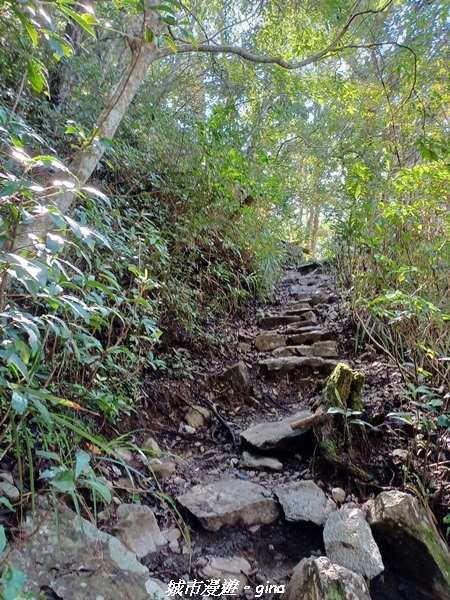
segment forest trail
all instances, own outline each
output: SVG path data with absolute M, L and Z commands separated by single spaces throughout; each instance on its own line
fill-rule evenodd
M 253 598 L 256 586 L 287 584 L 294 568 L 303 558 L 325 555 L 322 528 L 331 510 L 360 508 L 382 488 L 384 483 L 377 477 L 369 484 L 354 477 L 354 469 L 336 469 L 321 458 L 312 426 L 306 425 L 300 429 L 291 429 L 292 424 L 312 417 L 311 407 L 320 397 L 324 381 L 342 360 L 365 374 L 366 384 L 363 393 L 365 415 L 394 408 L 399 390 L 399 375 L 394 366 L 369 348 L 361 357 L 351 356 L 353 347 L 345 306 L 340 302 L 334 277 L 319 264 L 310 263 L 297 268 L 293 266 L 286 270 L 279 284 L 275 302 L 266 310 L 256 312 L 254 320 L 238 330 L 235 352 L 243 357 L 217 377 L 221 385 L 221 397 L 229 400 L 220 404 L 221 424 L 213 413 L 206 416 L 201 402 L 187 411 L 186 425 L 179 426 L 184 435 L 174 450 L 186 461 L 177 470 L 177 476 L 167 482 L 170 494 L 176 498 L 193 531 L 191 557 L 170 553 L 158 554 L 148 565 L 153 576 L 166 579 L 169 573 L 172 580 L 219 577 L 234 577 L 244 581 L 243 572 L 249 573 L 245 598 Z M 373 600 L 421 599 L 427 597 L 386 563 L 383 574 L 372 581 L 370 590 Z M 376 474 L 387 461 L 398 462 L 375 436 L 353 457 Z M 214 431 L 211 421 L 223 429 L 224 439 L 210 449 L 202 434 L 205 430 Z M 197 408 L 203 413 L 199 421 L 191 420 Z M 272 499 L 274 496 L 281 505 L 281 511 Z M 217 557 L 228 559 L 224 566 Z M 198 429 L 187 424 L 201 424 Z M 392 484 L 394 472 L 389 470 Z
M 118 466 L 103 472 L 124 500 L 150 504 L 158 520 L 149 518 L 148 507 L 129 504 L 112 507 L 99 515 L 100 528 L 115 535 L 140 558 L 154 586 L 140 596 L 139 584 L 128 579 L 145 575 L 119 572 L 104 556 L 99 582 L 91 573 L 87 595 L 81 578 L 68 579 L 61 572 L 61 561 L 66 573 L 93 567 L 87 550 L 71 550 L 74 536 L 71 523 L 60 524 L 62 537 L 71 538 L 55 568 L 55 549 L 47 551 L 53 567 L 36 574 L 31 567 L 28 544 L 11 557 L 31 579 L 40 580 L 47 598 L 88 599 L 154 598 L 175 597 L 198 599 L 226 595 L 222 585 L 227 585 L 230 597 L 308 599 L 304 587 L 287 586 L 299 561 L 309 559 L 302 569 L 330 569 L 324 557 L 339 557 L 339 539 L 332 539 L 340 516 L 351 521 L 337 537 L 348 534 L 354 547 L 345 558 L 359 574 L 348 571 L 332 575 L 359 591 L 336 596 L 343 599 L 376 600 L 423 600 L 430 597 L 409 580 L 410 572 L 402 564 L 397 572 L 396 551 L 380 553 L 365 519 L 376 495 L 384 489 L 392 490 L 401 482 L 400 445 L 394 452 L 382 432 L 364 432 L 350 462 L 344 455 L 331 461 L 319 451 L 319 437 L 314 420 L 324 381 L 342 360 L 365 375 L 366 381 L 362 394 L 364 419 L 373 420 L 374 414 L 389 410 L 397 404 L 398 376 L 393 366 L 369 349 L 361 356 L 350 356 L 351 333 L 346 326 L 345 307 L 339 300 L 333 276 L 313 263 L 284 271 L 273 306 L 263 312 L 258 311 L 251 322 L 239 327 L 235 348 L 228 348 L 242 358 L 219 374 L 213 396 L 208 397 L 209 381 L 200 391 L 192 384 L 194 399 L 185 406 L 178 432 L 161 431 L 154 421 L 153 434 L 144 444 L 164 453 L 149 463 L 159 483 L 150 496 L 143 495 L 150 479 L 135 481 L 136 488 L 130 489 L 130 475 Z M 141 457 L 124 448 L 121 456 L 132 469 L 142 469 Z M 38 540 L 41 558 L 55 541 L 46 529 Z M 174 500 L 184 520 L 177 517 L 171 501 L 162 508 L 160 491 Z M 356 477 L 359 468 L 370 475 L 370 480 Z M 443 594 L 434 598 L 450 598 L 439 580 Z M 220 579 L 215 588 L 201 587 Z M 107 542 L 102 540 L 105 556 Z

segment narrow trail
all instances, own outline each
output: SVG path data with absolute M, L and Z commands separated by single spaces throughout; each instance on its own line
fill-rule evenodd
M 61 503 L 57 525 L 50 519 L 39 520 L 47 510 L 21 524 L 24 542 L 13 547 L 8 559 L 23 571 L 35 590 L 43 592 L 48 600 L 162 600 L 169 597 L 203 600 L 212 597 L 306 600 L 332 598 L 338 600 L 450 600 L 450 556 L 427 511 L 414 496 L 396 491 L 401 488 L 402 466 L 408 441 L 390 422 L 388 412 L 402 409 L 402 397 L 397 370 L 368 346 L 357 356 L 345 306 L 339 299 L 333 276 L 314 264 L 286 269 L 271 307 L 256 312 L 253 319 L 235 324 L 227 352 L 227 368 L 223 365 L 224 348 L 217 348 L 216 359 L 200 362 L 180 380 L 167 376 L 148 384 L 149 411 L 141 405 L 136 429 L 146 436 L 136 446 L 116 447 L 122 462 L 98 461 L 105 481 L 116 493 L 113 504 L 98 514 L 98 525 L 83 520 Z M 343 362 L 366 377 L 362 392 L 362 416 L 374 425 L 370 429 L 360 422 L 352 430 L 341 416 L 323 410 L 324 384 Z M 326 456 L 327 438 L 346 441 L 336 455 Z M 338 585 L 339 595 L 328 595 L 329 585 Z M 139 447 L 157 453 L 157 457 L 147 458 Z M 346 453 L 351 437 L 354 453 Z
M 202 401 L 190 406 L 174 451 L 184 461 L 177 467 L 177 474 L 168 481 L 165 489 L 175 498 L 192 531 L 191 542 L 192 555 L 163 552 L 147 563 L 152 576 L 167 581 L 236 577 L 247 583 L 244 595 L 249 600 L 255 596 L 255 586 L 286 585 L 300 559 L 324 555 L 323 526 L 330 511 L 341 508 L 361 508 L 381 485 L 375 478 L 372 485 L 352 477 L 352 470 L 335 470 L 316 454 L 317 441 L 310 425 L 294 430 L 290 424 L 312 417 L 310 407 L 320 395 L 323 382 L 342 360 L 348 363 L 352 340 L 346 340 L 344 307 L 340 304 L 333 276 L 313 264 L 286 270 L 278 288 L 276 300 L 271 308 L 257 314 L 254 322 L 239 330 L 236 351 L 241 353 L 241 359 L 219 376 L 222 402 Z M 349 363 L 364 372 L 369 383 L 363 394 L 371 402 L 371 411 L 376 412 L 384 401 L 395 402 L 399 375 L 384 359 L 366 361 L 367 357 L 354 357 Z M 384 574 L 373 579 L 370 587 L 372 600 L 420 600 L 427 597 L 385 563 Z M 222 431 L 222 439 L 211 446 L 207 442 L 212 420 Z M 376 440 L 361 450 L 361 457 L 376 453 Z M 371 390 L 370 382 L 381 379 L 384 385 L 383 392 Z M 375 394 L 382 396 L 373 403 Z M 194 594 L 185 597 L 203 598 Z

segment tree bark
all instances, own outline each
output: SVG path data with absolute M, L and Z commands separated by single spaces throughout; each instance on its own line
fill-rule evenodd
M 102 139 L 112 139 L 130 104 L 135 96 L 151 65 L 156 59 L 156 46 L 155 42 L 158 32 L 157 12 L 149 10 L 144 16 L 140 40 L 133 40 L 132 57 L 120 80 L 112 93 L 107 105 L 100 115 L 95 125 L 90 143 L 75 154 L 69 165 L 72 174 L 71 183 L 78 187 L 85 185 L 104 153 L 106 147 L 101 143 Z M 31 233 L 41 238 L 47 233 L 55 229 L 55 224 L 46 211 L 32 221 L 34 225 L 20 228 L 17 232 L 11 246 L 16 252 L 28 248 L 32 245 L 29 235 Z M 58 211 L 64 214 L 70 209 L 77 195 L 69 191 L 60 194 L 55 201 L 55 205 Z M 143 41 L 146 28 L 151 29 L 154 39 L 150 42 Z M 151 0 L 151 4 L 156 4 L 156 0 Z

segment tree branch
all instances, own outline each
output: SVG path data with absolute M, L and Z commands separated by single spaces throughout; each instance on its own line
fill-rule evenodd
M 199 44 L 197 47 L 188 43 L 179 45 L 175 51 L 171 48 L 163 48 L 158 50 L 156 58 L 157 60 L 177 53 L 181 54 L 191 52 L 200 52 L 218 54 L 234 54 L 248 61 L 263 64 L 275 64 L 286 70 L 296 70 L 317 62 L 329 56 L 343 51 L 349 48 L 361 47 L 374 48 L 373 44 L 364 45 L 348 44 L 341 46 L 339 44 L 348 31 L 353 21 L 358 17 L 367 14 L 377 14 L 383 12 L 389 7 L 393 0 L 389 0 L 384 6 L 377 10 L 370 9 L 358 12 L 357 9 L 363 0 L 356 0 L 349 17 L 343 27 L 327 47 L 315 54 L 301 61 L 295 62 L 286 61 L 280 57 L 261 56 L 248 51 L 241 47 L 229 45 L 223 45 Z M 388 43 L 394 44 L 394 42 L 385 42 Z

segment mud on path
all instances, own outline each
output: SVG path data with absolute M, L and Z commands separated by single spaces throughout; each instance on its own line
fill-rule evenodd
M 344 491 L 344 497 L 338 505 L 359 507 L 383 490 L 403 487 L 403 467 L 411 442 L 408 428 L 390 420 L 389 413 L 403 411 L 407 406 L 397 369 L 367 344 L 355 356 L 354 340 L 345 303 L 340 302 L 333 276 L 316 265 L 308 267 L 287 269 L 280 283 L 275 301 L 271 306 L 256 310 L 250 319 L 231 323 L 226 332 L 228 341 L 208 354 L 177 347 L 177 355 L 186 362 L 186 375 L 177 379 L 162 377 L 146 382 L 145 397 L 140 412 L 141 443 L 148 434 L 156 438 L 161 449 L 176 466 L 175 472 L 160 482 L 164 493 L 177 498 L 200 486 L 223 480 L 235 480 L 254 483 L 270 491 L 300 481 L 313 481 L 330 497 L 336 487 Z M 279 518 L 269 524 L 223 526 L 217 531 L 208 531 L 191 512 L 181 506 L 180 511 L 190 531 L 190 552 L 183 541 L 173 550 L 166 548 L 145 561 L 151 575 L 163 581 L 200 578 L 209 557 L 242 557 L 250 563 L 249 588 L 241 594 L 250 600 L 257 585 L 269 583 L 287 584 L 294 568 L 303 557 L 324 555 L 322 527 L 311 523 L 289 522 L 281 512 Z M 313 430 L 279 447 L 264 451 L 249 444 L 241 434 L 254 424 L 275 423 L 301 411 L 307 411 L 320 397 L 324 382 L 336 363 L 343 360 L 366 377 L 362 395 L 364 406 L 360 419 L 368 424 L 355 459 L 372 476 L 369 482 L 357 478 L 351 468 L 336 468 L 321 456 Z M 385 571 L 370 582 L 372 600 L 420 600 L 430 597 L 396 572 L 396 565 L 385 559 Z M 269 457 L 281 463 L 278 471 L 262 466 L 252 468 L 242 460 L 246 450 L 256 457 Z M 154 500 L 154 507 L 168 529 L 178 526 L 172 514 L 162 511 Z M 226 370 L 237 363 L 241 365 L 230 373 Z

